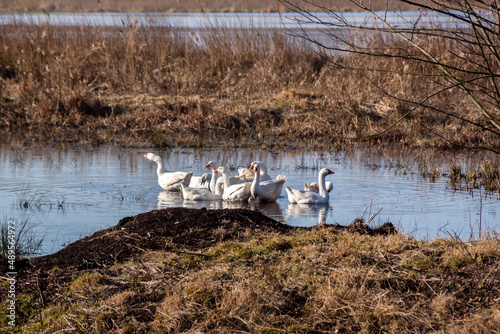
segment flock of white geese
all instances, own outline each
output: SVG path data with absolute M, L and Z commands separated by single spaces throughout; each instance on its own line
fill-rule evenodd
M 333 188 L 332 183 L 325 180 L 326 176 L 335 173 L 329 169 L 324 168 L 319 171 L 318 182 L 304 185 L 304 190 L 295 189 L 285 186 L 286 176 L 280 174 L 273 180 L 267 172 L 267 167 L 262 161 L 254 161 L 249 168 L 238 168 L 238 175 L 230 176 L 226 167 L 217 165 L 212 161 L 206 164 L 205 168 L 210 168 L 212 173 L 206 173 L 201 176 L 193 176 L 193 172 L 185 172 L 181 171 L 171 172 L 167 171 L 161 157 L 152 153 L 148 153 L 143 156 L 157 164 L 158 183 L 166 191 L 181 191 L 184 199 L 188 201 L 211 201 L 222 200 L 232 202 L 241 202 L 251 200 L 266 202 L 272 202 L 277 200 L 281 194 L 284 186 L 288 197 L 288 201 L 293 204 L 323 204 L 329 202 L 329 193 Z

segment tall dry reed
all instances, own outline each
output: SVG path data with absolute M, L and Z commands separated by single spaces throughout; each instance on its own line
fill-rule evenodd
M 5 25 L 0 28 L 1 119 L 0 128 L 9 136 L 24 136 L 25 141 L 75 142 L 92 144 L 117 143 L 128 145 L 147 144 L 160 146 L 255 145 L 266 148 L 276 146 L 330 148 L 356 141 L 414 147 L 484 147 L 497 150 L 499 143 L 495 135 L 478 129 L 475 125 L 430 109 L 415 108 L 408 100 L 419 100 L 431 89 L 437 89 L 444 84 L 434 77 L 431 69 L 401 57 L 383 58 L 341 54 L 331 55 L 310 47 L 281 31 L 248 27 L 206 29 L 193 33 L 181 28 L 154 26 L 141 27 L 131 22 L 120 27 L 62 27 L 43 25 Z M 426 103 L 482 124 L 484 120 L 474 118 L 473 105 L 457 90 L 449 90 L 437 98 L 428 99 Z M 391 50 L 396 56 L 409 51 L 397 40 L 375 35 L 365 42 L 372 49 Z M 430 40 L 436 46 L 436 56 L 446 56 L 457 46 Z

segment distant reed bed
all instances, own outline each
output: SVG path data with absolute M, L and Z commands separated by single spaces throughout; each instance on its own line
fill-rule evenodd
M 478 131 L 477 127 L 444 114 L 430 111 L 407 112 L 414 107 L 403 101 L 423 94 L 430 87 L 442 85 L 439 78 L 418 73 L 432 73 L 432 69 L 398 57 L 388 58 L 367 57 L 362 54 L 326 54 L 323 50 L 311 47 L 284 31 L 249 27 L 205 29 L 195 32 L 186 29 L 150 25 L 143 28 L 131 22 L 118 27 L 28 25 L 14 24 L 0 26 L 0 130 L 19 143 L 78 143 L 88 145 L 115 143 L 122 145 L 185 146 L 197 147 L 233 145 L 271 147 L 309 147 L 327 149 L 355 142 L 412 147 L 454 148 L 458 145 L 499 149 L 497 137 L 487 132 Z M 458 90 L 450 90 L 438 98 L 430 98 L 425 102 L 470 118 L 474 106 Z M 411 51 L 398 40 L 377 34 L 355 38 L 366 38 L 366 45 L 374 49 L 392 50 L 394 54 Z M 435 45 L 436 53 L 445 56 L 455 45 L 437 40 L 428 40 Z M 483 119 L 477 118 L 474 122 L 485 123 Z
M 15 1 L 0 1 L 0 11 L 13 12 L 92 12 L 100 11 L 111 12 L 178 12 L 182 13 L 187 12 L 222 12 L 283 12 L 287 8 L 278 1 L 260 0 L 220 0 L 216 1 L 204 0 L 190 1 L 168 0 L 116 0 L 76 2 L 71 0 L 44 1 L 30 0 L 19 0 Z M 335 5 L 339 10 L 346 11 L 360 10 L 348 0 L 336 0 Z M 316 4 L 327 6 L 331 4 L 331 0 L 317 0 L 313 3 L 304 5 L 306 10 L 316 10 Z M 387 0 L 372 0 L 371 3 L 376 10 L 385 10 L 387 7 Z M 389 0 L 389 5 L 393 8 L 404 10 L 412 9 L 412 7 L 393 0 Z

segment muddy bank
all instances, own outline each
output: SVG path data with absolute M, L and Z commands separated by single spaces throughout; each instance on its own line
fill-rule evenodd
M 128 260 L 136 255 L 149 251 L 160 250 L 182 250 L 195 252 L 206 249 L 218 243 L 229 240 L 238 241 L 244 241 L 250 238 L 257 232 L 274 232 L 285 234 L 300 230 L 314 229 L 320 227 L 293 227 L 276 221 L 258 212 L 244 209 L 226 209 L 216 210 L 177 208 L 169 208 L 144 213 L 131 217 L 125 217 L 115 226 L 97 232 L 92 235 L 76 241 L 54 254 L 33 258 L 20 264 L 28 271 L 40 270 L 47 271 L 57 267 L 62 269 L 69 268 L 76 270 L 81 270 L 104 267 Z M 386 234 L 395 233 L 395 228 L 391 223 L 387 223 L 378 228 L 372 229 L 359 220 L 355 220 L 351 225 L 345 226 L 337 224 L 333 225 L 325 225 L 321 227 L 337 231 L 346 230 L 363 234 Z
M 392 333 L 425 332 L 448 333 L 491 333 L 500 326 L 500 304 L 498 299 L 500 251 L 499 240 L 495 238 L 466 242 L 438 239 L 428 242 L 418 241 L 396 232 L 390 222 L 373 230 L 360 220 L 346 226 L 332 225 L 301 228 L 284 225 L 253 211 L 237 209 L 215 210 L 173 208 L 150 212 L 122 219 L 117 225 L 75 242 L 55 254 L 28 260 L 17 276 L 16 328 L 21 332 L 154 333 L 217 333 L 228 332 L 269 333 L 326 333 L 333 332 Z M 10 330 L 0 318 L 0 333 Z M 2 285 L 0 293 L 5 295 L 7 287 Z M 4 301 L 0 306 L 4 311 L 7 306 Z
M 83 271 L 108 268 L 116 264 L 132 260 L 150 251 L 163 251 L 186 254 L 201 255 L 203 251 L 219 243 L 226 241 L 244 242 L 258 235 L 273 233 L 285 235 L 298 231 L 322 228 L 338 231 L 346 230 L 368 235 L 396 233 L 395 228 L 391 223 L 387 223 L 378 228 L 372 229 L 359 220 L 354 221 L 351 225 L 345 226 L 337 224 L 312 227 L 293 227 L 276 221 L 258 212 L 244 209 L 224 209 L 216 210 L 177 208 L 169 208 L 148 212 L 121 219 L 117 225 L 97 232 L 92 235 L 76 241 L 53 254 L 27 259 L 17 259 L 16 264 L 19 278 L 26 283 L 18 287 L 22 291 L 42 295 L 44 300 L 55 296 L 60 284 L 70 281 Z M 6 259 L 0 266 L 1 272 L 8 272 Z

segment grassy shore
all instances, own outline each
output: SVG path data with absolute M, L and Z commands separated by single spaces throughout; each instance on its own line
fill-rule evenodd
M 468 243 L 454 238 L 418 241 L 399 233 L 377 234 L 358 220 L 344 230 L 335 225 L 310 228 L 294 228 L 274 222 L 258 213 L 245 211 L 176 209 L 151 212 L 124 219 L 116 226 L 74 243 L 58 254 L 33 260 L 30 269 L 20 270 L 17 283 L 17 333 L 53 333 L 62 331 L 96 333 L 329 333 L 492 333 L 500 327 L 499 275 L 500 241 L 494 235 Z M 0 331 L 12 333 L 2 316 Z M 7 305 L 5 301 L 1 307 L 3 315 Z M 6 293 L 7 285 L 2 285 L 1 292 Z M 221 220 L 205 217 L 218 215 Z

